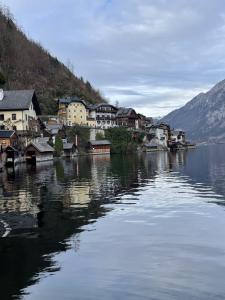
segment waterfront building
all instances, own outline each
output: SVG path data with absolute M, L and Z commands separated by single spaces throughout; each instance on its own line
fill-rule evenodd
M 77 155 L 78 154 L 77 147 L 72 143 L 63 143 L 63 156 L 66 157 L 72 157 Z
M 34 90 L 18 90 L 4 91 L 0 88 L 0 128 L 2 129 L 22 131 L 22 132 L 26 131 L 31 130 L 37 131 L 38 115 L 41 113 L 37 98 Z
M 4 162 L 6 166 L 16 166 L 16 164 L 20 163 L 25 162 L 24 156 L 22 156 L 22 155 L 16 148 L 11 146 L 7 146 L 5 150 L 4 151 L 3 158 L 3 162 Z
M 89 153 L 92 154 L 110 154 L 111 147 L 111 143 L 107 140 L 96 140 L 94 141 L 90 141 L 89 144 L 89 149 L 90 147 Z
M 160 124 L 158 125 L 152 125 L 149 130 L 149 140 L 153 143 L 157 145 L 165 148 L 166 149 L 168 145 L 169 134 L 169 129 L 168 125 L 164 124 Z
M 100 104 L 96 104 L 94 107 L 94 109 L 96 113 L 96 126 L 97 128 L 106 129 L 114 127 L 116 127 L 116 114 L 118 110 L 118 108 L 110 104 L 106 103 L 102 103 Z
M 135 110 L 131 108 L 119 108 L 119 109 L 116 114 L 116 123 L 118 126 L 137 129 L 139 128 L 139 126 L 138 122 L 139 118 Z
M 53 160 L 53 156 L 54 150 L 50 145 L 46 143 L 32 142 L 26 147 L 25 152 L 26 161 L 29 163 L 36 164 L 36 162 L 46 161 L 49 160 Z
M 9 146 L 16 147 L 18 144 L 18 136 L 14 130 L 0 130 L 0 146 L 2 150 Z
M 137 114 L 138 118 L 138 128 L 142 130 L 148 130 L 153 124 L 153 119 L 150 117 L 146 117 L 145 115 L 141 114 Z
M 185 132 L 180 130 L 172 130 L 171 133 L 171 142 L 175 142 L 175 143 L 179 142 L 181 143 L 185 143 Z
M 59 99 L 59 108 L 58 113 L 60 121 L 64 124 L 68 126 L 79 125 L 84 126 L 95 127 L 96 122 L 95 121 L 95 113 L 92 105 L 91 105 L 84 100 L 78 98 L 78 97 L 75 97 L 71 98 Z

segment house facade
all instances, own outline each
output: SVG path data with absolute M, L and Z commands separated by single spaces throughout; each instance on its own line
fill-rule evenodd
M 151 141 L 155 144 L 162 147 L 167 148 L 168 144 L 169 133 L 167 125 L 161 124 L 159 125 L 152 125 L 149 130 L 149 136 L 150 141 Z
M 181 143 L 185 143 L 186 139 L 185 141 L 185 132 L 180 130 L 173 130 L 172 129 L 170 138 L 171 142 L 175 142 L 175 143 L 179 142 Z
M 74 98 L 59 99 L 59 105 L 58 116 L 62 123 L 68 126 L 72 126 L 77 124 L 77 125 L 94 127 L 95 125 L 95 113 L 92 107 L 85 101 L 76 97 L 72 97 Z
M 36 131 L 38 130 L 38 115 L 41 113 L 37 98 L 34 90 L 24 90 L 6 91 L 0 90 L 0 129 L 10 130 L 25 131 L 31 130 Z
M 133 128 L 138 129 L 139 128 L 139 124 L 138 122 L 139 118 L 135 110 L 131 108 L 121 108 L 117 111 L 116 118 L 116 123 L 117 125 L 122 127 Z
M 107 103 L 102 103 L 94 106 L 96 114 L 96 126 L 97 128 L 106 129 L 111 128 L 117 126 L 116 121 L 116 114 L 118 110 L 118 108 L 114 106 Z

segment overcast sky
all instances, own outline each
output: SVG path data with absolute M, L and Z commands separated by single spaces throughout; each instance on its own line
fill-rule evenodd
M 16 20 L 28 36 L 37 41 L 66 64 L 69 62 L 73 64 L 75 74 L 89 80 L 113 104 L 117 100 L 121 106 L 133 107 L 139 112 L 149 116 L 162 116 L 176 108 L 180 107 L 198 93 L 206 90 L 219 81 L 225 78 L 225 0 L 219 0 L 62 0 L 2 0 L 1 3 L 8 5 Z

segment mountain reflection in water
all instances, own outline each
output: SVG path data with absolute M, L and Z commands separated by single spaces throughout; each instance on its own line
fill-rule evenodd
M 219 239 L 225 236 L 222 232 L 213 235 L 212 217 L 216 229 L 225 224 L 225 214 L 221 207 L 225 202 L 225 172 L 224 145 L 204 147 L 186 152 L 170 153 L 164 152 L 141 154 L 127 157 L 111 156 L 80 157 L 72 160 L 60 160 L 50 163 L 43 163 L 34 168 L 23 165 L 14 170 L 9 169 L 0 175 L 0 220 L 10 228 L 9 236 L 0 240 L 0 275 L 1 299 L 120 299 L 177 299 L 185 296 L 189 299 L 220 299 L 221 295 L 225 295 L 225 288 L 216 277 L 225 274 L 224 263 L 220 265 L 220 259 L 225 256 L 225 245 Z M 208 240 L 201 240 L 203 232 L 209 234 Z M 200 260 L 199 271 L 195 270 L 194 263 Z M 0 233 L 4 234 L 5 227 L 0 222 Z M 210 288 L 208 283 L 213 281 L 214 288 Z M 161 266 L 163 260 L 168 270 Z M 103 256 L 110 253 L 106 261 Z M 197 279 L 198 285 L 192 285 Z M 135 248 L 138 252 L 142 258 L 138 257 Z M 175 272 L 168 275 L 169 270 Z

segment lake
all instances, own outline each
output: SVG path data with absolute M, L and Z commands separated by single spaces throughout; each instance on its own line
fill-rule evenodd
M 225 299 L 225 145 L 201 146 L 200 148 L 172 153 L 162 152 L 141 154 L 123 157 L 116 155 L 109 156 L 81 157 L 70 160 L 58 160 L 53 162 L 40 164 L 35 168 L 24 165 L 18 166 L 15 170 L 9 169 L 0 174 L 0 234 L 6 236 L 0 239 L 0 274 L 1 300 L 14 299 L 38 300 L 52 299 L 56 300 L 69 299 L 87 300 L 100 299 L 108 300 L 145 299 L 155 300 L 182 299 L 200 299 L 204 300 Z

